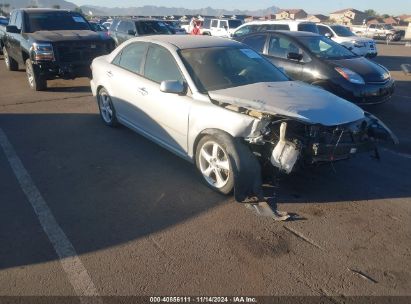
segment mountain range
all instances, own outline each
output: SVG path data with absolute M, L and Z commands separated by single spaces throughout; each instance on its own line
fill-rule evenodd
M 126 15 L 145 16 L 182 15 L 197 15 L 197 14 L 209 16 L 232 15 L 243 15 L 262 16 L 270 14 L 274 14 L 278 12 L 279 8 L 275 6 L 270 7 L 266 9 L 256 10 L 237 10 L 216 9 L 208 7 L 197 9 L 191 9 L 171 7 L 157 6 L 148 5 L 140 7 L 130 7 L 126 8 L 120 7 L 110 8 L 101 6 L 85 5 L 80 7 L 86 15 L 91 12 L 95 15 L 102 15 L 117 16 Z M 63 9 L 74 9 L 78 6 L 68 1 L 62 0 L 2 0 L 2 3 L 6 3 L 10 4 L 10 9 L 15 8 L 20 8 L 32 6 L 41 7 L 52 7 L 56 5 Z

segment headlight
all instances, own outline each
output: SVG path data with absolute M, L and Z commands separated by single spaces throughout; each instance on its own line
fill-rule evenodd
M 32 48 L 31 47 L 33 54 L 33 59 L 36 61 L 54 61 L 54 54 L 53 47 L 51 44 L 47 43 L 33 43 Z
M 340 67 L 336 67 L 335 70 L 342 76 L 347 80 L 352 83 L 359 84 L 365 84 L 365 82 L 363 78 L 358 74 L 351 70 L 347 68 Z

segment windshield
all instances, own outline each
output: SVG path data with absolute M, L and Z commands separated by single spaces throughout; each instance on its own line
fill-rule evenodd
M 338 36 L 343 37 L 348 37 L 355 36 L 355 34 L 351 32 L 348 28 L 343 26 L 335 25 L 336 26 L 331 26 L 331 27 Z
M 310 36 L 308 37 L 301 37 L 299 38 L 302 44 L 306 46 L 309 50 L 319 58 L 330 59 L 345 59 L 357 57 L 356 55 L 344 47 L 337 43 L 325 37 L 321 36 Z
M 98 32 L 104 31 L 104 32 L 108 30 L 102 25 L 97 23 L 90 23 L 90 25 L 93 31 Z
M 395 28 L 391 25 L 384 25 L 383 27 L 388 30 L 392 30 Z
M 147 35 L 166 34 L 172 34 L 172 32 L 168 26 L 163 22 L 159 21 L 138 21 L 140 22 L 136 22 L 137 32 L 138 30 L 139 35 Z
M 228 20 L 229 26 L 230 29 L 234 29 L 240 26 L 241 24 L 242 26 L 242 22 L 239 20 Z
M 27 21 L 26 23 L 28 26 L 26 32 L 46 31 L 61 30 L 90 30 L 90 26 L 81 14 L 76 14 L 68 12 L 58 12 L 54 11 L 50 13 L 45 12 L 26 14 Z
M 272 64 L 254 51 L 248 48 L 219 47 L 207 48 L 187 49 L 179 52 L 186 67 L 197 87 L 200 91 L 204 92 L 228 88 L 262 82 L 269 82 L 288 81 L 287 77 Z

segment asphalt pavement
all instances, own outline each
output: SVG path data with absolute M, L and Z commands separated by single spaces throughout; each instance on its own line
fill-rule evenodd
M 411 48 L 398 45 L 378 45 L 379 55 L 375 60 L 388 67 L 397 82 L 396 93 L 390 103 L 366 108 L 380 118 L 396 133 L 401 142 L 398 147 L 386 146 L 381 151 L 381 160 L 377 161 L 368 155 L 360 155 L 352 160 L 315 168 L 281 179 L 280 208 L 298 214 L 299 220 L 283 223 L 256 216 L 230 196 L 217 195 L 205 185 L 194 166 L 124 127 L 113 129 L 102 124 L 86 78 L 67 81 L 58 80 L 49 82 L 50 90 L 43 92 L 33 92 L 28 88 L 24 71 L 7 72 L 1 58 L 0 70 L 0 295 L 96 295 L 100 296 L 131 295 L 255 295 L 404 296 L 411 295 L 411 76 L 403 74 L 400 64 L 411 63 Z

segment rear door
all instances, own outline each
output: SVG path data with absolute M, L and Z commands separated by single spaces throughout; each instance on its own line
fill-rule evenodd
M 212 35 L 212 36 L 216 36 L 217 35 L 218 27 L 218 21 L 217 19 L 213 19 L 212 18 L 210 27 L 210 31 Z
M 289 77 L 296 80 L 301 80 L 304 63 L 303 61 L 300 61 L 289 59 L 288 56 L 291 53 L 303 54 L 303 51 L 297 44 L 287 37 L 282 35 L 272 34 L 269 40 L 267 48 L 265 52 L 266 57 L 273 63 L 277 66 L 283 68 Z
M 113 103 L 117 113 L 118 118 L 122 120 L 132 127 L 144 129 L 144 127 L 147 122 L 140 118 L 145 116 L 139 113 L 135 106 L 141 97 L 141 93 L 139 90 L 143 85 L 144 80 L 142 76 L 142 66 L 147 50 L 148 44 L 143 42 L 137 42 L 129 45 L 122 50 L 112 62 L 109 69 L 105 71 L 109 79 L 112 90 L 111 95 Z

